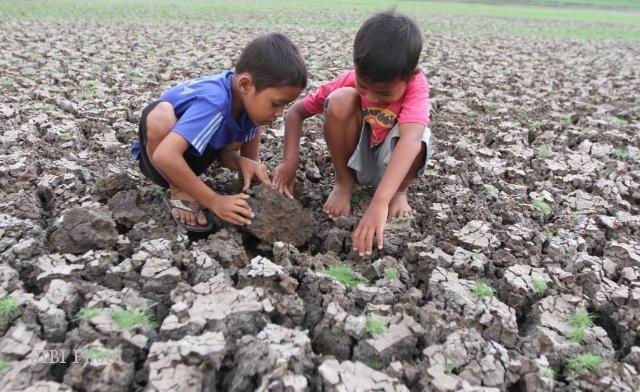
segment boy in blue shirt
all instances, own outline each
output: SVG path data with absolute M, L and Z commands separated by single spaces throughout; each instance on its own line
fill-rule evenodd
M 261 125 L 267 125 L 283 114 L 284 106 L 296 99 L 307 84 L 307 69 L 298 50 L 283 34 L 271 33 L 256 38 L 245 47 L 236 65 L 235 70 L 191 80 L 171 88 L 143 110 L 139 128 L 139 142 L 134 143 L 132 151 L 144 175 L 155 183 L 170 190 L 171 196 L 168 203 L 175 220 L 189 231 L 206 232 L 212 228 L 213 223 L 207 209 L 226 221 L 239 225 L 250 224 L 253 214 L 246 200 L 249 196 L 243 193 L 232 195 L 219 195 L 198 178 L 216 158 L 223 166 L 241 173 L 244 180 L 243 191 L 249 187 L 252 177 L 270 185 L 269 176 L 266 167 L 258 162 Z

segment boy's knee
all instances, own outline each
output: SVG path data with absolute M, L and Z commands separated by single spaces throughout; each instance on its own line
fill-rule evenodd
M 360 97 L 355 88 L 349 87 L 345 87 L 334 90 L 327 98 L 328 104 L 324 115 L 335 119 L 343 121 L 351 118 L 360 113 Z
M 169 102 L 161 102 L 152 109 L 149 113 L 146 120 L 147 129 L 153 133 L 153 131 L 158 131 L 163 134 L 167 132 L 176 124 L 177 120 L 173 107 Z

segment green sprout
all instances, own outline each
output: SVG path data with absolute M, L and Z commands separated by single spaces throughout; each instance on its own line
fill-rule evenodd
M 435 176 L 436 174 L 435 170 L 431 169 L 426 169 L 425 171 L 425 175 L 430 176 Z
M 570 124 L 572 120 L 571 115 L 563 115 L 561 118 L 564 123 L 569 124 Z
M 374 359 L 371 359 L 367 361 L 366 365 L 370 368 L 375 370 L 379 370 L 381 367 L 381 363 Z
M 80 310 L 80 311 L 77 315 L 76 319 L 83 321 L 88 321 L 92 319 L 101 313 L 101 309 L 93 308 L 84 308 Z
M 151 328 L 155 327 L 155 323 L 148 309 L 144 308 L 132 309 L 115 309 L 110 312 L 111 319 L 117 324 L 119 328 L 125 331 L 131 330 L 137 327 L 146 326 Z
M 96 87 L 96 85 L 94 81 L 86 81 L 82 83 L 82 87 L 85 89 L 92 89 Z
M 347 265 L 334 265 L 322 271 L 322 273 L 329 275 L 335 278 L 339 282 L 348 287 L 354 287 L 362 283 L 367 283 L 353 276 L 353 271 L 351 267 Z
M 98 362 L 106 360 L 115 360 L 120 354 L 119 350 L 115 349 L 104 348 L 98 347 L 90 347 L 87 351 L 87 358 L 92 361 L 98 361 Z
M 483 190 L 481 192 L 481 196 L 487 196 L 492 194 L 497 191 L 497 188 L 494 186 L 490 184 L 486 184 L 483 186 Z
M 555 238 L 555 235 L 552 231 L 547 229 L 548 230 L 544 230 L 543 234 L 547 239 L 551 239 Z
M 70 133 L 68 132 L 59 132 L 58 134 L 58 138 L 61 140 L 66 141 L 71 139 L 72 137 Z
M 6 321 L 11 320 L 14 315 L 18 313 L 19 306 L 17 300 L 13 297 L 7 295 L 0 300 L 0 316 Z
M 586 369 L 586 370 L 593 371 L 599 367 L 602 362 L 602 358 L 598 356 L 591 353 L 585 353 L 571 357 L 567 362 L 568 367 L 575 372 L 579 372 Z
M 473 290 L 476 297 L 479 298 L 490 297 L 494 297 L 495 293 L 493 289 L 484 281 L 479 281 L 475 283 L 474 290 Z
M 604 171 L 605 173 L 606 167 L 603 165 L 601 165 L 596 168 L 596 174 L 597 178 L 602 178 L 604 175 Z
M 478 117 L 478 112 L 476 111 L 471 111 L 467 113 L 467 116 L 472 119 L 474 119 Z
M 12 87 L 14 83 L 13 81 L 9 79 L 6 79 L 2 81 L 2 85 L 5 87 Z
M 530 204 L 537 208 L 546 215 L 551 213 L 551 208 L 548 204 L 541 200 L 537 199 L 532 199 Z
M 586 330 L 592 326 L 595 315 L 590 314 L 586 312 L 579 312 L 572 315 L 569 319 L 569 323 L 574 329 L 566 335 L 568 339 L 577 343 L 583 342 L 585 338 L 585 334 Z
M 640 105 L 640 96 L 636 96 L 635 100 L 635 104 L 638 105 Z
M 366 332 L 373 336 L 374 335 L 379 335 L 383 334 L 387 332 L 387 328 L 384 321 L 375 317 L 371 316 L 366 318 Z
M 540 128 L 542 124 L 541 121 L 536 121 L 538 120 L 531 122 L 531 127 L 534 129 L 538 129 Z
M 445 359 L 445 362 L 443 366 L 446 372 L 446 373 L 450 373 L 455 369 L 455 365 L 454 364 L 449 362 Z
M 552 152 L 548 145 L 544 145 L 542 146 L 540 146 L 537 150 L 537 156 L 540 158 L 545 159 L 551 156 Z
M 6 361 L 0 360 L 0 373 L 7 371 L 11 366 L 11 364 L 10 363 Z
M 554 369 L 550 367 L 545 367 L 542 371 L 542 376 L 550 380 L 555 380 L 556 376 L 556 373 Z
M 364 199 L 365 193 L 363 189 L 359 186 L 356 185 L 353 191 L 351 199 L 351 204 L 354 205 L 359 206 L 362 202 Z
M 35 109 L 41 111 L 49 111 L 53 110 L 56 106 L 51 104 L 42 104 L 34 106 Z
M 548 287 L 546 283 L 543 279 L 535 278 L 533 278 L 531 283 L 534 290 L 537 294 L 543 294 L 547 291 Z
M 609 154 L 616 159 L 621 159 L 619 160 L 625 159 L 627 154 L 626 151 L 622 150 L 615 150 Z
M 572 315 L 569 320 L 570 325 L 575 328 L 586 329 L 593 326 L 593 320 L 595 320 L 596 316 L 587 312 L 579 312 Z
M 614 116 L 612 119 L 612 124 L 617 126 L 621 125 L 626 124 L 626 121 L 618 117 Z
M 397 280 L 398 278 L 398 272 L 396 268 L 386 268 L 385 271 L 385 275 L 386 279 L 391 280 Z

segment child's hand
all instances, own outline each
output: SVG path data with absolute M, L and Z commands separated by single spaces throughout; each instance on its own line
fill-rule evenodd
M 215 199 L 212 206 L 208 208 L 215 213 L 221 219 L 236 225 L 246 225 L 251 224 L 250 218 L 254 217 L 250 207 L 246 201 L 250 196 L 243 193 L 235 195 L 218 195 Z
M 249 188 L 251 184 L 251 180 L 255 177 L 264 184 L 271 185 L 271 181 L 268 174 L 268 171 L 265 165 L 255 161 L 247 158 L 241 157 L 238 163 L 241 172 L 243 177 L 244 182 L 243 191 Z
M 388 214 L 388 204 L 383 202 L 378 202 L 374 200 L 370 205 L 354 231 L 352 237 L 352 249 L 358 251 L 360 256 L 369 255 L 372 253 L 373 238 L 375 236 L 378 249 L 382 249 L 383 245 L 383 235 L 384 227 Z
M 293 198 L 293 193 L 294 181 L 297 168 L 298 164 L 294 164 L 284 161 L 276 167 L 274 171 L 274 178 L 273 183 L 275 188 L 281 193 L 290 198 Z

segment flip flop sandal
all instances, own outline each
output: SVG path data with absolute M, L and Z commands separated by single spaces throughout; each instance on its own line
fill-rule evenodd
M 192 232 L 196 232 L 200 233 L 212 231 L 214 223 L 211 214 L 208 209 L 204 208 L 202 205 L 195 201 L 175 199 L 170 199 L 166 198 L 166 203 L 172 216 L 177 224 L 186 230 Z M 196 218 L 200 212 L 204 213 L 207 223 L 203 225 L 198 224 L 192 225 L 181 222 L 179 219 L 175 218 L 171 212 L 173 208 L 192 213 Z

